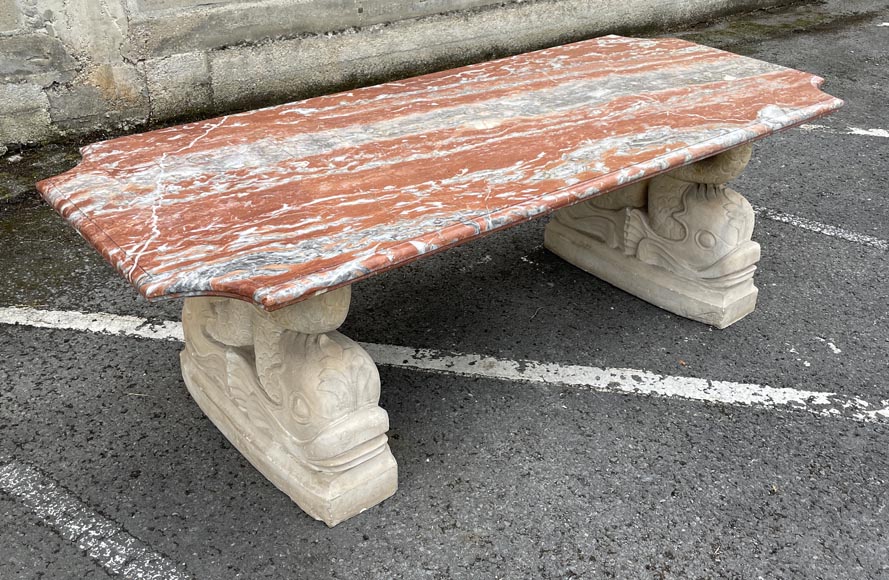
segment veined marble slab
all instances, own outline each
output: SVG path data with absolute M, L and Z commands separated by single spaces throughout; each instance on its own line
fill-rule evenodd
M 676 39 L 637 39 L 611 36 L 361 89 L 101 142 L 83 148 L 80 166 L 37 185 L 44 197 L 148 299 L 217 294 L 246 299 L 272 310 L 603 193 L 829 113 L 843 103 L 817 89 L 823 81 L 816 76 Z

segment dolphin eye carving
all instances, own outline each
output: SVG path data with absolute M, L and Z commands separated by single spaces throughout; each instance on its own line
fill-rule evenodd
M 700 247 L 707 249 L 711 249 L 715 247 L 717 243 L 716 237 L 710 232 L 706 230 L 699 230 L 695 236 L 695 240 Z
M 305 425 L 311 421 L 311 409 L 303 396 L 298 394 L 293 397 L 291 404 L 291 410 L 293 418 L 298 424 Z

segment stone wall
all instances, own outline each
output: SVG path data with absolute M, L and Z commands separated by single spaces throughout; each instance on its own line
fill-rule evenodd
M 145 124 L 248 108 L 476 61 L 607 33 L 657 29 L 666 30 L 730 12 L 791 3 L 787 0 L 519 0 L 495 2 L 488 0 L 217 0 L 209 4 L 206 0 L 0 0 L 0 146 L 38 142 L 108 130 L 124 130 Z

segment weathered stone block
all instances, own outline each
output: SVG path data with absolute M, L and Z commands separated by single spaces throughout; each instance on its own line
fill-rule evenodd
M 479 44 L 477 38 L 465 41 L 455 40 L 453 32 L 436 21 L 401 23 L 378 29 L 366 29 L 330 36 L 320 36 L 280 41 L 259 46 L 239 47 L 210 53 L 214 104 L 216 108 L 253 106 L 258 103 L 290 100 L 315 95 L 348 86 L 406 76 L 484 58 L 488 51 Z
M 77 85 L 72 87 L 59 86 L 52 89 L 48 92 L 49 104 L 53 121 L 57 123 L 64 123 L 71 120 L 94 117 L 101 115 L 105 109 L 102 97 L 98 88 L 90 85 Z
M 145 12 L 165 10 L 171 10 L 194 7 L 207 4 L 206 0 L 136 0 L 136 5 L 139 11 Z M 238 2 L 245 5 L 251 3 L 237 0 L 214 0 L 213 5 L 228 4 Z
M 23 111 L 12 114 L 0 114 L 0 142 L 31 143 L 36 143 L 52 137 L 55 133 L 51 125 L 51 121 L 48 111 L 44 109 L 35 109 L 30 111 Z
M 191 53 L 150 60 L 143 65 L 150 101 L 150 114 L 153 119 L 173 118 L 201 110 L 208 110 L 212 105 L 212 97 L 209 66 L 206 53 Z
M 46 85 L 53 81 L 63 82 L 71 77 L 77 65 L 76 61 L 67 53 L 64 47 L 58 39 L 42 34 L 25 35 L 6 37 L 0 37 L 0 81 L 8 82 L 38 75 L 43 77 L 36 81 Z
M 21 143 L 38 142 L 54 135 L 48 110 L 49 105 L 46 95 L 39 85 L 24 83 L 19 84 L 0 84 L 0 143 L 7 143 L 14 142 Z
M 90 131 L 128 123 L 138 124 L 146 121 L 148 117 L 148 99 L 142 78 L 134 67 L 129 66 L 117 67 L 102 65 L 92 71 L 84 84 L 55 87 L 48 92 L 51 119 L 61 131 Z
M 0 84 L 0 115 L 42 109 L 46 110 L 49 106 L 48 100 L 43 90 L 39 85 L 28 83 L 6 84 Z
M 141 53 L 133 56 L 140 58 L 211 49 L 279 37 L 290 37 L 300 34 L 320 34 L 356 27 L 361 27 L 498 4 L 492 0 L 428 0 L 420 2 L 413 0 L 327 0 L 294 3 L 290 0 L 271 0 L 263 2 L 200 2 L 196 0 L 139 0 L 139 9 L 130 21 L 131 28 L 138 37 L 146 39 L 138 49 Z M 188 11 L 176 10 L 185 6 L 191 7 Z
M 0 32 L 9 32 L 18 29 L 20 24 L 20 13 L 15 0 L 0 0 Z

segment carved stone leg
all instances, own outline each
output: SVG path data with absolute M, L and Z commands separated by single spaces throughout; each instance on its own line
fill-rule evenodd
M 310 515 L 332 526 L 390 497 L 397 489 L 397 466 L 387 444 L 388 416 L 378 405 L 380 386 L 378 371 L 368 354 L 356 343 L 336 331 L 349 311 L 350 287 L 345 287 L 270 313 L 242 300 L 212 297 L 186 298 L 182 318 L 186 342 L 181 358 L 184 380 L 198 405 L 230 441 L 263 474 Z
M 724 328 L 754 310 L 758 290 L 753 283 L 753 274 L 760 256 L 760 246 L 751 240 L 754 223 L 754 212 L 749 202 L 724 184 L 741 173 L 750 158 L 751 146 L 744 145 L 705 160 L 558 211 L 546 227 L 545 246 L 560 257 L 616 286 L 653 304 L 682 316 Z

